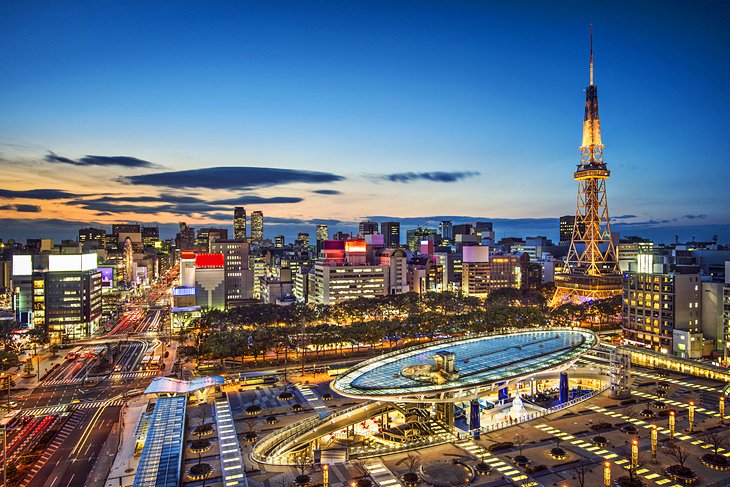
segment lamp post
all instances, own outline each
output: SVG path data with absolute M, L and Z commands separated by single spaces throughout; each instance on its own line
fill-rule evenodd
M 328 473 L 329 469 L 328 464 L 324 464 L 322 467 L 323 471 L 323 487 L 329 487 L 329 477 Z
M 638 439 L 634 438 L 631 445 L 631 467 L 634 474 L 638 468 L 639 456 L 638 443 Z
M 610 462 L 606 461 L 604 464 L 603 481 L 603 486 L 606 487 L 611 487 L 611 471 L 610 466 L 611 466 Z
M 693 401 L 689 401 L 689 410 L 688 414 L 689 424 L 689 433 L 693 433 L 694 431 L 695 406 Z
M 676 419 L 674 410 L 673 410 L 669 412 L 669 424 L 670 438 L 670 442 L 673 443 L 674 441 L 675 429 L 675 425 Z
M 719 403 L 720 423 L 724 425 L 725 407 L 725 398 L 724 396 L 720 396 Z
M 652 462 L 655 463 L 657 462 L 657 427 L 656 425 L 652 425 L 651 432 L 651 446 Z

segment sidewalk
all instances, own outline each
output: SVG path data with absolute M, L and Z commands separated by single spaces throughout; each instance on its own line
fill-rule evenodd
M 140 420 L 147 407 L 147 400 L 143 398 L 137 398 L 129 402 L 127 407 L 124 408 L 122 415 L 123 426 L 122 431 L 121 441 L 112 465 L 104 485 L 107 487 L 124 487 L 132 485 L 139 460 L 139 457 L 134 457 L 134 450 L 136 442 L 135 433 Z
M 45 350 L 39 350 L 38 357 L 28 354 L 23 355 L 20 359 L 20 367 L 17 372 L 12 372 L 15 376 L 15 389 L 34 389 L 39 383 L 38 379 L 39 375 L 38 371 L 40 370 L 40 375 L 41 379 L 55 364 L 62 364 L 65 360 L 65 353 L 68 353 L 68 350 L 60 351 L 57 357 L 51 359 L 51 353 Z M 27 358 L 32 358 L 34 373 L 32 377 L 23 377 L 23 368 Z M 38 358 L 40 356 L 40 365 Z

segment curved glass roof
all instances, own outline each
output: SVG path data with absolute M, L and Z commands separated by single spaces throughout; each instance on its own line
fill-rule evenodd
M 431 396 L 435 394 L 472 387 L 483 386 L 551 369 L 575 359 L 598 343 L 597 337 L 589 331 L 557 329 L 519 332 L 507 335 L 493 335 L 452 339 L 410 348 L 365 361 L 336 378 L 332 384 L 332 388 L 345 395 L 374 399 L 392 396 Z M 431 382 L 414 376 L 411 371 L 421 365 L 421 370 L 435 368 L 434 355 L 454 353 L 455 373 L 439 375 Z

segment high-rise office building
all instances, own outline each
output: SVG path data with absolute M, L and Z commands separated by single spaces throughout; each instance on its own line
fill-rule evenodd
M 358 232 L 360 236 L 373 235 L 378 233 L 378 223 L 371 221 L 364 221 L 359 223 L 359 232 Z
M 388 222 L 381 222 L 381 233 L 384 237 L 384 244 L 386 248 L 396 248 L 400 247 L 400 222 L 394 221 Z
M 210 247 L 210 243 L 216 240 L 228 240 L 228 230 L 224 228 L 213 228 L 207 227 L 198 229 L 195 243 L 198 248 L 208 252 Z
M 433 243 L 435 239 L 437 233 L 435 229 L 424 228 L 418 227 L 417 229 L 407 230 L 407 247 L 413 251 L 416 251 L 420 249 L 421 243 L 423 241 L 429 241 Z
M 575 223 L 575 215 L 566 215 L 560 217 L 559 222 L 559 241 L 560 245 L 569 245 L 570 243 L 573 232 L 573 228 Z
M 186 222 L 179 222 L 180 231 L 176 235 L 175 241 L 175 245 L 177 249 L 185 251 L 186 250 L 193 250 L 195 247 L 195 228 L 187 226 Z
M 234 307 L 244 302 L 253 298 L 254 283 L 253 282 L 253 272 L 249 267 L 249 243 L 237 239 L 233 240 L 219 240 L 212 242 L 210 246 L 212 254 L 224 254 L 225 295 L 226 294 L 225 300 L 226 308 Z
M 145 227 L 141 227 L 141 232 L 142 242 L 144 247 L 155 247 L 158 243 L 160 241 L 159 236 L 159 226 L 153 226 Z
M 252 240 L 257 241 L 263 240 L 264 236 L 264 216 L 262 211 L 253 211 L 251 215 L 251 236 Z
M 318 224 L 316 227 L 316 248 L 317 256 L 323 250 L 325 241 L 329 240 L 329 233 L 327 224 Z
M 635 264 L 630 264 L 630 269 L 623 281 L 623 302 L 622 325 L 625 340 L 632 345 L 648 348 L 665 353 L 674 353 L 680 356 L 692 358 L 692 339 L 680 339 L 701 332 L 702 326 L 699 321 L 701 317 L 702 291 L 699 266 L 676 266 L 665 262 L 662 256 L 639 254 Z M 675 340 L 677 333 L 679 339 Z
M 233 222 L 234 234 L 234 239 L 245 239 L 247 234 L 246 229 L 246 213 L 245 208 L 241 206 L 234 207 L 234 218 Z
M 297 240 L 301 245 L 305 247 L 309 247 L 310 243 L 310 234 L 307 232 L 299 232 L 297 235 Z
M 87 244 L 96 243 L 97 248 L 102 248 L 104 247 L 106 232 L 104 229 L 89 227 L 79 229 L 78 234 L 78 240 L 80 244 Z
M 283 235 L 276 235 L 274 239 L 274 246 L 277 248 L 283 248 L 285 244 L 285 236 Z
M 101 320 L 102 306 L 101 298 L 102 294 L 101 271 L 97 269 L 97 253 L 86 254 L 44 255 L 13 255 L 13 280 L 16 293 L 13 300 L 13 308 L 16 320 L 47 331 L 52 343 L 59 343 L 65 339 L 73 340 L 87 338 L 96 332 Z
M 441 221 L 439 224 L 439 234 L 442 240 L 449 243 L 453 241 L 453 222 L 449 220 L 447 221 Z

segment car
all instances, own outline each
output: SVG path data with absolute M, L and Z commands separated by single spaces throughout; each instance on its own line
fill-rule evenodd
M 79 404 L 81 402 L 80 399 L 75 398 L 70 401 L 70 404 Z
M 127 397 L 131 397 L 138 396 L 144 393 L 144 390 L 142 389 L 133 389 L 128 391 L 127 390 L 126 395 Z
M 117 372 L 122 370 L 122 365 L 120 364 L 116 364 L 114 367 L 114 371 Z

